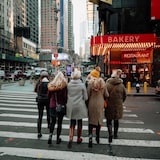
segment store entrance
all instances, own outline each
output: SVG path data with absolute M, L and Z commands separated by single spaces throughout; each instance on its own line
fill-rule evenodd
M 127 64 L 120 66 L 123 68 L 121 68 L 123 72 L 127 75 L 126 78 L 127 83 L 129 80 L 131 83 L 132 87 L 135 87 L 137 82 L 138 83 L 139 83 L 143 85 L 144 82 L 147 82 L 149 86 L 151 83 L 151 64 L 143 63 L 145 64 Z

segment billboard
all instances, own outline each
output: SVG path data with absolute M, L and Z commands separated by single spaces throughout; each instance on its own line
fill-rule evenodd
M 160 6 L 160 2 L 159 4 L 160 1 L 158 0 L 151 0 L 151 20 L 160 20 L 160 11 L 159 13 Z

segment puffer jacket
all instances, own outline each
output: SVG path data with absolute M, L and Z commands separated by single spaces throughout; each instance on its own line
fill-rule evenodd
M 109 93 L 108 104 L 107 108 L 105 110 L 105 114 L 106 118 L 110 120 L 114 120 L 121 119 L 123 115 L 123 102 L 125 101 L 126 97 L 126 90 L 124 85 L 123 84 L 123 80 L 119 78 L 109 78 L 106 83 L 106 86 Z
M 45 77 L 37 83 L 36 91 L 37 93 L 37 97 L 38 103 L 48 103 L 49 100 L 48 95 L 48 86 L 47 88 L 49 80 Z

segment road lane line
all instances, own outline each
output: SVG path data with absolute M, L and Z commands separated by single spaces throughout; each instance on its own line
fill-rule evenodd
M 22 118 L 37 118 L 37 115 L 32 115 L 20 114 L 16 114 L 2 113 L 1 115 L 0 113 L 0 117 L 9 117 Z M 134 114 L 124 114 L 123 117 L 131 117 L 136 118 L 138 117 Z M 64 117 L 64 120 L 68 120 L 68 118 Z M 84 121 L 88 121 L 88 119 L 83 119 Z M 43 116 L 44 119 L 46 119 L 46 116 Z
M 67 160 L 71 160 L 71 156 L 73 160 L 91 160 L 89 159 L 96 160 L 98 159 L 103 160 L 154 160 L 152 159 L 134 158 L 129 158 L 113 156 L 106 155 L 100 154 L 91 153 L 81 152 L 64 151 L 52 150 L 35 149 L 29 148 L 24 148 L 6 147 L 0 147 L 0 151 L 2 155 L 8 155 L 22 157 L 34 158 L 43 159 L 48 159 Z
M 10 104 L 10 105 L 6 104 L 5 106 L 10 106 L 7 108 L 8 107 L 0 107 L 0 110 L 15 111 L 27 111 L 28 110 L 29 113 L 30 111 L 30 109 L 27 109 L 21 108 L 25 106 L 25 107 L 29 107 L 31 105 L 17 104 Z M 124 112 L 128 113 L 132 111 L 129 110 L 124 110 Z M 32 105 L 31 109 L 32 108 L 34 108 L 38 106 L 36 105 Z M 34 112 L 38 111 L 37 110 L 36 108 Z M 12 105 L 13 108 L 10 108 L 11 105 Z M 20 108 L 15 108 L 18 107 Z M 33 111 L 32 109 L 31 112 Z M 1 103 L 0 105 L 1 106 Z M 15 106 L 17 107 L 14 107 Z
M 35 127 L 35 128 L 37 127 L 37 123 L 34 123 L 20 122 L 4 121 L 0 121 L 0 126 L 10 126 L 25 127 Z M 123 132 L 136 133 L 149 133 L 153 134 L 154 132 L 152 130 L 143 128 L 121 128 L 121 126 L 118 130 L 119 132 Z M 69 129 L 69 124 L 63 124 L 62 127 L 64 129 Z M 108 131 L 106 126 L 102 126 L 101 129 L 101 131 Z M 43 122 L 42 126 L 43 128 L 47 128 L 47 124 L 44 124 Z M 88 130 L 88 126 L 83 126 L 83 130 Z
M 158 140 L 136 140 L 120 139 L 114 139 L 112 143 L 112 145 L 130 146 L 145 147 L 160 147 L 160 144 Z M 37 139 L 37 133 L 16 132 L 12 132 L 0 131 L 0 137 L 18 138 L 25 139 Z M 108 138 L 100 138 L 100 144 L 108 144 Z M 61 135 L 62 141 L 68 142 L 68 140 L 69 136 L 65 135 Z M 47 142 L 49 135 L 50 134 L 43 134 L 43 135 L 41 139 L 42 140 L 46 140 Z M 83 139 L 83 143 L 88 143 L 88 137 L 82 137 Z M 53 140 L 56 141 L 56 136 L 53 136 Z M 96 142 L 93 137 L 93 143 L 96 144 Z M 75 136 L 73 141 L 76 142 L 76 138 Z

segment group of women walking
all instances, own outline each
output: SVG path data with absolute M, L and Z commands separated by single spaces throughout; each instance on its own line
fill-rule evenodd
M 38 138 L 41 138 L 42 135 L 41 130 L 42 120 L 44 107 L 46 107 L 47 112 L 47 120 L 49 132 L 48 144 L 52 144 L 52 138 L 56 122 L 57 126 L 56 143 L 58 144 L 62 142 L 60 137 L 62 128 L 63 118 L 65 116 L 70 119 L 69 136 L 68 144 L 68 148 L 72 148 L 76 124 L 77 126 L 77 142 L 78 144 L 82 143 L 83 119 L 88 117 L 88 147 L 92 147 L 93 128 L 97 129 L 96 130 L 96 141 L 99 145 L 100 141 L 100 130 L 103 125 L 104 114 L 105 116 L 109 135 L 108 138 L 108 142 L 111 143 L 113 138 L 117 138 L 119 136 L 117 135 L 119 124 L 119 119 L 122 118 L 123 110 L 123 103 L 126 98 L 126 91 L 122 79 L 120 79 L 121 70 L 118 70 L 112 74 L 110 78 L 105 82 L 103 78 L 100 77 L 100 67 L 97 66 L 94 70 L 91 71 L 86 80 L 85 84 L 81 78 L 81 71 L 76 67 L 71 74 L 71 80 L 68 82 L 64 74 L 60 70 L 53 80 L 49 80 L 47 72 L 42 72 L 40 79 L 37 83 L 35 90 L 37 93 L 38 118 L 37 124 Z M 112 121 L 114 121 L 114 135 L 112 135 Z M 104 102 L 107 102 L 107 106 L 108 107 L 104 108 Z

